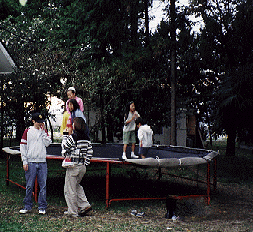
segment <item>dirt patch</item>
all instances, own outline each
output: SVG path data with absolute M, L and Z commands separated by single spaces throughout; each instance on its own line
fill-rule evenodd
M 120 203 L 113 203 L 111 207 L 107 210 L 104 208 L 100 209 L 94 206 L 94 210 L 90 212 L 88 216 L 76 219 L 67 217 L 63 213 L 67 208 L 55 205 L 49 205 L 45 218 L 49 221 L 54 223 L 67 221 L 72 226 L 78 223 L 85 223 L 88 231 L 176 231 L 227 231 L 231 232 L 246 231 L 253 231 L 253 207 L 252 190 L 248 187 L 235 184 L 218 184 L 218 190 L 216 194 L 212 196 L 210 206 L 206 205 L 205 199 L 198 199 L 178 200 L 175 212 L 179 219 L 175 220 L 165 218 L 166 210 L 165 202 L 152 204 L 152 200 L 149 205 L 143 206 L 140 204 L 138 208 L 136 203 L 128 203 L 132 206 L 126 210 L 114 205 Z M 2 212 L 2 217 L 7 218 L 17 217 L 18 209 L 13 209 Z M 19 217 L 20 223 L 24 222 L 31 217 L 37 217 L 38 213 L 35 207 L 30 215 L 23 215 Z M 15 201 L 3 199 L 0 194 L 0 204 L 8 207 L 12 205 Z M 146 214 L 142 217 L 132 216 L 130 211 L 135 209 Z M 67 226 L 58 231 L 72 231 L 74 230 Z M 83 231 L 76 227 L 75 231 Z

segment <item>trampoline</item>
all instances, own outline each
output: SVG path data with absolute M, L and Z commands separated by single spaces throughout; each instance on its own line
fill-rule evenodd
M 113 201 L 148 200 L 157 199 L 166 200 L 168 196 L 147 198 L 146 197 L 132 198 L 118 198 L 110 199 L 110 178 L 111 174 L 110 171 L 112 164 L 117 165 L 131 165 L 136 167 L 157 169 L 157 172 L 161 178 L 161 170 L 164 169 L 167 171 L 173 167 L 175 168 L 185 166 L 193 166 L 201 164 L 207 164 L 206 173 L 206 181 L 194 180 L 193 181 L 201 182 L 206 185 L 206 194 L 197 195 L 170 195 L 169 198 L 178 199 L 192 198 L 205 197 L 208 205 L 210 202 L 211 186 L 215 192 L 217 182 L 216 178 L 217 166 L 217 152 L 210 150 L 198 149 L 174 146 L 153 146 L 149 151 L 146 159 L 128 159 L 123 161 L 121 158 L 122 154 L 123 146 L 122 144 L 93 144 L 93 151 L 94 151 L 90 167 L 94 163 L 105 163 L 105 184 L 106 186 L 105 191 L 106 207 L 108 208 Z M 7 158 L 6 180 L 6 184 L 9 185 L 9 182 L 15 184 L 24 189 L 25 187 L 16 182 L 12 181 L 10 176 L 11 172 L 10 167 L 10 157 L 14 155 L 20 155 L 19 147 L 6 147 L 2 149 L 6 154 Z M 61 144 L 51 144 L 47 149 L 47 159 L 56 160 L 63 160 L 61 153 Z M 35 199 L 37 202 L 38 187 L 38 183 L 35 183 L 35 188 L 34 193 Z M 138 152 L 138 147 L 136 147 L 136 155 Z M 185 179 L 192 180 L 186 177 Z

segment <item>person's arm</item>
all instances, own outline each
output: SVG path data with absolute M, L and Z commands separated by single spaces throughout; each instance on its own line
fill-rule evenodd
M 81 98 L 77 97 L 76 96 L 76 100 L 79 106 L 81 111 L 83 112 L 84 110 L 83 102 Z
M 46 129 L 45 128 L 45 124 L 43 124 L 40 129 L 41 130 L 43 143 L 47 148 L 51 143 L 52 141 Z
M 143 136 L 144 136 L 142 131 L 139 127 L 138 133 L 139 145 L 141 148 L 143 145 Z
M 75 145 L 75 142 L 72 136 L 73 135 L 69 135 L 68 137 L 67 135 L 67 139 L 63 142 L 62 146 L 63 144 L 64 149 L 66 149 L 66 150 L 71 148 L 71 147 Z
M 68 106 L 68 102 L 71 100 L 69 98 L 66 103 L 66 109 L 69 114 L 70 116 L 71 114 L 71 113 Z
M 130 123 L 134 120 L 135 120 L 135 115 L 133 114 L 132 118 L 128 120 L 129 113 L 125 120 L 125 125 L 129 124 Z

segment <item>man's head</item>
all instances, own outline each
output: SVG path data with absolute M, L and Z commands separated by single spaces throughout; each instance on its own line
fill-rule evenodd
M 32 114 L 32 121 L 35 127 L 38 128 L 39 128 L 44 124 L 45 120 L 43 116 L 38 112 L 36 112 Z

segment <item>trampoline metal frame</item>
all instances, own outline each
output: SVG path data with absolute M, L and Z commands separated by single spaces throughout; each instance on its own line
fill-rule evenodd
M 166 197 L 152 198 L 114 198 L 110 199 L 110 172 L 111 164 L 132 165 L 132 163 L 124 161 L 125 162 L 121 161 L 106 159 L 93 158 L 92 157 L 91 162 L 98 163 L 105 163 L 106 165 L 106 208 L 109 208 L 112 202 L 119 201 L 131 201 L 140 200 L 138 201 L 147 200 L 166 200 L 168 197 L 171 198 L 178 200 L 193 198 L 206 198 L 206 202 L 208 206 L 210 204 L 211 186 L 212 185 L 213 186 L 213 190 L 216 191 L 217 181 L 217 160 L 215 157 L 213 160 L 213 183 L 211 183 L 211 166 L 210 162 L 207 162 L 207 180 L 206 182 L 187 178 L 184 179 L 186 179 L 206 184 L 207 190 L 206 195 L 188 195 L 182 196 L 174 195 L 170 195 Z M 11 180 L 10 177 L 10 166 L 9 162 L 10 158 L 11 155 L 7 152 L 3 151 L 6 153 L 6 185 L 8 186 L 10 182 L 22 188 L 22 189 L 26 189 L 27 188 L 23 186 L 18 183 Z M 37 179 L 36 177 L 35 183 L 34 190 L 33 194 L 36 202 L 38 201 L 38 184 Z M 64 158 L 60 156 L 47 155 L 47 159 L 59 160 L 63 160 Z M 178 176 L 178 177 L 183 178 L 185 177 Z

